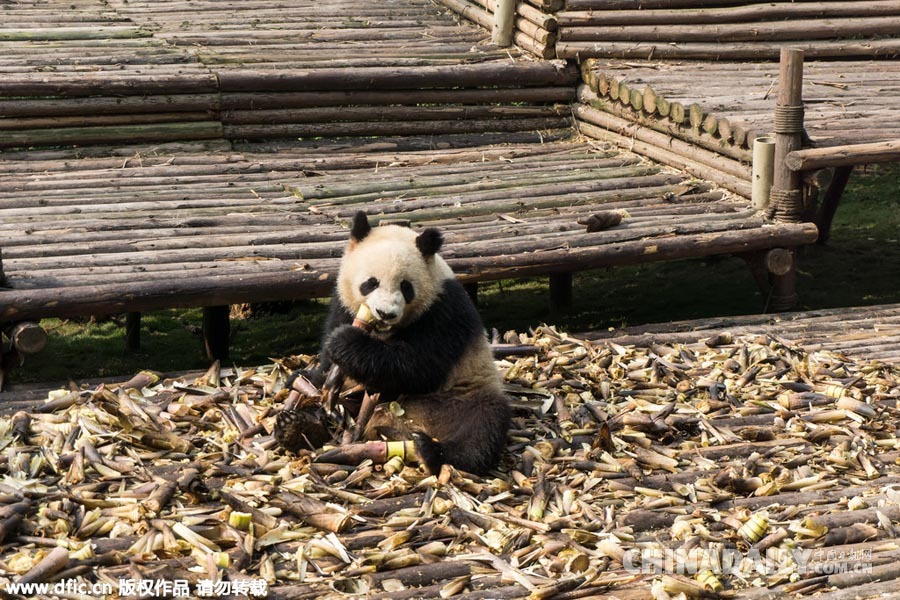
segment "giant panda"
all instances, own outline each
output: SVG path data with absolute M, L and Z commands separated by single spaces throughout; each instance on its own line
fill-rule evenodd
M 365 438 L 414 439 L 417 454 L 430 472 L 436 473 L 445 462 L 467 472 L 482 474 L 497 466 L 504 448 L 512 414 L 477 310 L 445 260 L 438 253 L 444 240 L 437 229 L 429 228 L 417 233 L 408 227 L 389 225 L 372 228 L 365 213 L 359 211 L 353 218 L 349 241 L 343 254 L 323 338 L 320 367 L 326 373 L 336 363 L 344 375 L 385 397 L 396 397 L 403 411 L 388 411 L 382 403 L 365 430 Z M 364 302 L 380 323 L 372 334 L 351 325 L 355 314 Z

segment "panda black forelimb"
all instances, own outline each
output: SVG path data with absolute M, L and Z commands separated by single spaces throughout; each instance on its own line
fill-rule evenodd
M 344 307 L 340 301 L 337 291 L 335 291 L 330 300 L 329 311 L 326 318 L 321 339 L 320 348 L 324 348 L 331 333 L 339 326 L 352 324 L 353 319 L 353 315 Z M 327 352 L 320 352 L 319 369 L 323 374 L 329 372 L 331 365 L 331 359 Z
M 478 314 L 460 283 L 453 278 L 444 282 L 442 291 L 435 303 L 415 321 L 386 340 L 379 339 L 351 326 L 338 326 L 328 337 L 324 346 L 325 354 L 340 366 L 346 375 L 376 391 L 406 394 L 418 394 L 436 392 L 447 379 L 451 371 L 477 336 L 483 335 L 483 327 Z
M 346 325 L 337 328 L 327 341 L 327 351 L 333 361 L 339 365 L 344 374 L 377 392 L 388 393 L 422 394 L 437 391 L 446 380 L 449 370 L 449 363 L 443 363 L 438 356 L 431 354 L 419 344 L 392 340 L 388 342 L 375 338 L 357 328 Z

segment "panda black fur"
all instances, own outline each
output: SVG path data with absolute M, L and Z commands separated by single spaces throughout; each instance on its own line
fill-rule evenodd
M 414 438 L 418 455 L 434 474 L 444 462 L 474 473 L 484 473 L 497 465 L 502 453 L 510 423 L 510 410 L 479 315 L 466 292 L 438 252 L 443 240 L 437 229 L 427 229 L 418 234 L 411 229 L 394 225 L 372 229 L 364 212 L 354 216 L 350 240 L 344 254 L 324 336 L 321 366 L 326 371 L 336 362 L 344 374 L 383 396 L 396 397 L 405 411 L 399 417 L 386 410 L 377 410 L 365 432 L 366 438 Z M 371 334 L 350 325 L 361 303 L 365 303 L 389 329 Z

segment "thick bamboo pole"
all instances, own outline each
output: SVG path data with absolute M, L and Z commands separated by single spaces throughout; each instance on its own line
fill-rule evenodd
M 5 332 L 11 343 L 15 349 L 23 354 L 35 354 L 43 350 L 46 345 L 48 337 L 46 332 L 38 323 L 30 321 L 23 321 L 5 328 Z
M 752 200 L 754 207 L 760 210 L 765 210 L 769 202 L 773 176 L 775 141 L 770 137 L 759 137 L 754 140 L 753 147 L 752 174 Z
M 492 32 L 492 39 L 493 43 L 501 47 L 509 47 L 512 43 L 513 30 L 515 24 L 516 0 L 495 0 L 494 7 L 494 20 Z
M 466 0 L 439 0 L 439 2 L 463 17 L 491 31 L 494 24 L 491 14 L 486 10 L 472 4 Z
M 652 25 L 589 27 L 559 27 L 560 38 L 568 41 L 645 42 L 673 43 L 678 42 L 721 42 L 724 38 L 732 42 L 782 41 L 826 39 L 830 40 L 856 36 L 873 37 L 885 37 L 897 34 L 898 19 L 891 17 L 875 17 L 871 18 L 829 19 L 759 22 L 745 22 L 660 26 Z
M 485 89 L 477 88 L 438 90 L 412 90 L 386 91 L 350 90 L 338 92 L 288 92 L 260 93 L 252 92 L 223 94 L 221 100 L 222 110 L 250 110 L 336 107 L 340 106 L 442 104 L 474 104 L 528 102 L 568 102 L 574 96 L 571 87 L 521 87 Z M 4 105 L 0 102 L 0 112 Z
M 848 165 L 844 166 L 839 166 L 835 168 L 833 178 L 823 197 L 816 219 L 816 224 L 819 230 L 819 236 L 818 243 L 824 244 L 830 239 L 830 231 L 833 219 L 836 213 L 838 205 L 853 170 L 853 166 Z
M 698 9 L 707 7 L 745 5 L 747 0 L 566 0 L 565 7 L 568 11 L 588 10 L 609 11 L 652 9 Z M 804 2 L 809 0 L 798 0 Z
M 56 288 L 33 290 L 20 290 L 4 292 L 4 304 L 0 305 L 0 320 L 21 320 L 53 316 L 60 317 L 167 309 L 174 306 L 185 307 L 208 306 L 215 302 L 241 303 L 258 301 L 261 296 L 274 300 L 287 300 L 328 296 L 333 285 L 333 273 L 310 270 L 298 271 L 248 274 L 237 277 L 230 275 L 220 275 L 186 279 L 173 278 L 167 281 L 135 282 L 126 287 L 120 284 L 100 284 L 70 288 Z

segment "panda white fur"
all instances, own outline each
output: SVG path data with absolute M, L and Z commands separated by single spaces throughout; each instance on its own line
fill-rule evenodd
M 335 362 L 345 375 L 387 398 L 397 398 L 404 410 L 399 417 L 386 410 L 377 410 L 365 432 L 367 439 L 387 438 L 414 439 L 418 454 L 432 474 L 445 462 L 472 473 L 484 473 L 497 465 L 502 453 L 510 423 L 510 409 L 477 310 L 443 258 L 438 253 L 443 241 L 440 231 L 430 228 L 420 232 L 393 224 L 372 229 L 364 212 L 354 216 L 349 243 L 345 249 L 325 330 L 320 367 L 326 372 Z M 387 328 L 370 334 L 350 324 L 363 302 Z

